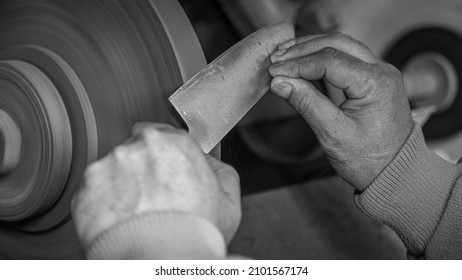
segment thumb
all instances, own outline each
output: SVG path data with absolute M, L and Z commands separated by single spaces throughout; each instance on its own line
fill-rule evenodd
M 236 170 L 232 166 L 220 161 L 212 156 L 207 154 L 205 154 L 206 159 L 213 171 L 216 175 L 219 182 L 223 190 L 229 195 L 236 196 L 238 197 L 240 194 L 240 178 Z
M 349 118 L 333 103 L 323 94 L 316 89 L 309 81 L 302 79 L 298 79 L 281 76 L 276 76 L 271 83 L 271 91 L 282 98 L 287 100 L 292 107 L 301 114 L 316 134 L 321 138 L 326 135 L 333 136 L 338 133 L 342 133 L 347 126 L 345 126 L 346 122 L 349 122 Z

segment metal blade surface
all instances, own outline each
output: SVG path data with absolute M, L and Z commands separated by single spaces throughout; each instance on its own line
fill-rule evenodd
M 269 56 L 279 44 L 294 38 L 294 31 L 291 23 L 285 22 L 261 29 L 245 38 L 232 47 L 204 68 L 181 87 L 169 98 L 170 101 L 188 126 L 190 135 L 194 138 L 205 153 L 209 153 L 221 140 L 270 88 L 271 78 L 267 70 L 270 63 Z

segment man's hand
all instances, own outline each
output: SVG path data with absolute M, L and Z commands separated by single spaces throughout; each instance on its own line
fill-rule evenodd
M 287 100 L 304 118 L 314 131 L 336 172 L 360 191 L 364 190 L 395 156 L 411 132 L 413 123 L 401 73 L 394 67 L 380 60 L 363 44 L 341 33 L 330 33 L 332 34 L 309 36 L 285 43 L 271 56 L 272 64 L 268 70 L 273 77 L 271 88 L 274 93 Z M 346 99 L 338 108 L 329 99 L 315 88 L 309 81 L 322 78 L 345 93 Z
M 110 154 L 89 166 L 84 174 L 83 185 L 73 199 L 72 210 L 77 232 L 82 244 L 86 249 L 104 231 L 122 220 L 149 212 L 164 211 L 179 211 L 205 218 L 219 229 L 229 244 L 238 227 L 241 215 L 239 177 L 233 168 L 208 155 L 204 155 L 196 143 L 185 131 L 177 130 L 167 125 L 157 124 L 137 124 L 133 130 L 133 137 L 123 144 L 115 148 Z

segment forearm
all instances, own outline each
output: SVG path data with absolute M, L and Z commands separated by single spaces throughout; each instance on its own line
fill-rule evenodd
M 411 254 L 419 257 L 424 255 L 428 258 L 456 257 L 448 251 L 443 256 L 440 250 L 427 251 L 429 244 L 444 242 L 436 239 L 435 232 L 441 232 L 440 227 L 452 231 L 452 227 L 442 222 L 442 218 L 448 210 L 448 204 L 455 192 L 462 192 L 462 187 L 457 183 L 462 173 L 461 167 L 447 162 L 440 158 L 427 148 L 420 127 L 416 124 L 411 134 L 395 158 L 370 185 L 364 192 L 355 195 L 355 202 L 359 208 L 369 216 L 390 226 L 396 231 L 403 241 Z M 439 235 L 446 242 L 457 242 L 462 236 L 462 231 Z M 450 216 L 449 222 L 453 223 L 455 217 Z M 446 240 L 452 235 L 452 240 Z
M 222 234 L 211 224 L 202 218 L 181 212 L 153 212 L 137 216 L 124 220 L 103 232 L 92 244 L 87 253 L 87 259 L 222 259 L 226 257 L 226 246 Z

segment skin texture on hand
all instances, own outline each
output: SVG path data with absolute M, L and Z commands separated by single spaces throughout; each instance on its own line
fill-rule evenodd
M 184 131 L 175 129 L 167 125 L 143 123 L 135 126 L 131 138 L 125 143 L 115 148 L 111 153 L 88 167 L 84 175 L 82 186 L 73 198 L 72 211 L 77 234 L 84 248 L 88 248 L 102 232 L 124 219 L 150 212 L 161 211 L 181 211 L 204 218 L 218 228 L 228 244 L 237 230 L 241 216 L 239 176 L 232 167 L 208 155 L 204 155 L 194 140 Z
M 338 32 L 328 34 L 302 37 L 283 44 L 271 56 L 272 64 L 268 70 L 273 77 L 271 88 L 273 93 L 285 99 L 300 113 L 312 128 L 336 172 L 358 190 L 363 191 L 395 156 L 408 137 L 413 127 L 413 123 L 401 73 L 395 67 L 380 60 L 364 45 L 348 36 Z M 316 89 L 309 81 L 324 79 L 333 86 L 343 90 L 346 100 L 337 107 L 323 94 Z

